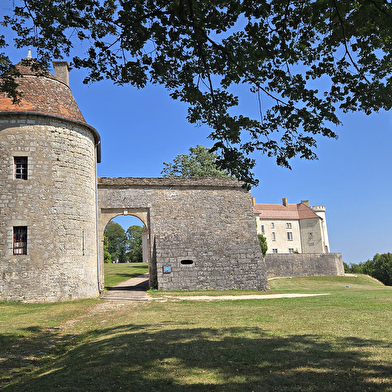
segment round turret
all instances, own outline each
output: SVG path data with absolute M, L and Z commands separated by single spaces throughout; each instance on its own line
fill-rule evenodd
M 49 73 L 39 76 L 21 63 L 16 66 L 22 76 L 17 78 L 18 90 L 22 92 L 22 98 L 19 104 L 15 104 L 3 93 L 0 97 L 0 300 L 19 300 L 33 302 L 57 301 L 98 296 L 97 271 L 96 200 L 96 164 L 100 159 L 100 138 L 98 132 L 86 123 L 75 101 L 68 84 L 68 63 L 58 61 L 55 65 L 55 76 Z

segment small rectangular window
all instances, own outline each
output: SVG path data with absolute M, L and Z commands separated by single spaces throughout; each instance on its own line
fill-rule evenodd
M 278 253 L 278 249 L 277 248 L 273 248 L 272 251 L 273 253 L 277 254 Z
M 275 232 L 272 232 L 272 240 L 275 241 L 276 240 L 276 236 Z
M 292 223 L 288 222 L 290 223 L 286 223 L 286 229 L 291 229 L 292 227 Z
M 264 225 L 261 225 L 261 230 L 262 234 L 265 234 L 265 229 Z
M 26 157 L 14 157 L 14 163 L 15 179 L 20 179 L 27 180 L 28 174 L 28 158 Z
M 288 251 L 289 249 L 289 253 L 294 253 L 294 248 L 289 248 Z
M 13 254 L 16 255 L 27 255 L 27 227 L 23 226 L 13 227 Z
M 293 240 L 293 236 L 292 232 L 287 232 L 287 240 L 292 241 Z
M 274 223 L 275 222 L 271 222 L 271 229 L 274 229 L 275 228 Z

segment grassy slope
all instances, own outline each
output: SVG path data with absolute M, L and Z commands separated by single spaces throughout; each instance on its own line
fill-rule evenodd
M 329 292 L 328 296 L 286 299 L 200 302 L 192 301 L 153 301 L 149 303 L 116 303 L 111 307 L 104 301 L 93 300 L 59 304 L 39 305 L 0 303 L 0 387 L 5 391 L 41 391 L 45 390 L 78 391 L 150 390 L 165 391 L 392 391 L 391 377 L 392 355 L 392 289 L 362 276 L 357 277 L 325 277 L 280 279 L 270 281 L 272 293 L 299 292 L 304 293 Z

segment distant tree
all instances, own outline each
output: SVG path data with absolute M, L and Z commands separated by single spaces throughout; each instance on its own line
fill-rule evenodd
M 360 273 L 366 274 L 372 276 L 373 276 L 374 270 L 374 261 L 372 260 L 367 260 L 366 262 L 362 262 L 359 264 L 362 270 L 362 272 Z
M 372 276 L 380 281 L 386 285 L 392 286 L 392 253 L 387 253 L 383 254 L 377 254 L 373 257 L 374 269 L 372 272 Z
M 258 234 L 258 237 L 262 252 L 264 258 L 266 255 L 266 253 L 268 249 L 267 241 L 265 237 L 262 234 Z
M 133 225 L 128 228 L 126 232 L 127 244 L 127 259 L 131 262 L 142 262 L 143 257 L 142 252 L 142 235 L 144 228 L 138 225 Z
M 362 274 L 366 274 L 371 276 L 377 279 L 386 285 L 392 286 L 392 253 L 379 254 L 377 253 L 371 261 L 370 259 L 365 262 L 360 262 L 359 264 L 351 263 L 347 270 L 347 272 Z M 345 273 L 346 269 L 347 263 L 345 267 Z
M 164 168 L 161 174 L 165 177 L 231 177 L 225 170 L 218 169 L 216 161 L 218 156 L 202 145 L 198 145 L 195 147 L 189 147 L 190 154 L 180 154 L 175 157 L 172 163 L 168 163 L 164 162 Z
M 112 257 L 109 251 L 108 250 L 108 239 L 107 234 L 106 236 L 104 232 L 104 263 L 111 263 L 112 261 Z
M 363 274 L 362 263 L 357 264 L 353 263 L 352 265 L 351 263 L 351 273 L 359 274 Z
M 104 235 L 107 239 L 107 250 L 111 257 L 111 261 L 117 260 L 120 262 L 126 262 L 126 237 L 125 232 L 121 225 L 115 222 L 111 221 L 105 228 Z

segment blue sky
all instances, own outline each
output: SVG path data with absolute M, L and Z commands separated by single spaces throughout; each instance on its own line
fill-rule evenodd
M 392 252 L 392 215 L 390 205 L 392 198 L 392 184 L 390 170 L 392 166 L 392 120 L 391 113 L 381 112 L 367 116 L 361 113 L 341 115 L 343 125 L 336 128 L 339 140 L 319 139 L 317 151 L 319 161 L 304 161 L 297 159 L 292 162 L 292 170 L 278 167 L 273 159 L 260 155 L 256 156 L 257 164 L 255 172 L 261 184 L 250 191 L 258 203 L 281 203 L 282 197 L 287 197 L 290 204 L 309 199 L 310 205 L 326 205 L 326 215 L 331 251 L 342 253 L 344 262 L 357 263 L 373 257 L 375 253 Z M 73 70 L 70 74 L 70 85 L 76 100 L 87 122 L 96 128 L 102 138 L 102 162 L 98 166 L 98 176 L 121 177 L 159 177 L 163 167 L 163 161 L 170 162 L 177 154 L 188 153 L 189 147 L 201 144 L 209 147 L 213 144 L 207 138 L 209 131 L 205 126 L 198 128 L 186 121 L 187 109 L 185 105 L 170 99 L 162 87 L 150 86 L 140 91 L 130 86 L 118 87 L 106 81 L 90 85 L 83 85 L 84 70 Z M 15 63 L 27 55 L 27 50 L 8 49 L 7 53 Z M 246 111 L 257 112 L 257 98 L 251 95 L 245 102 Z M 135 223 L 131 220 L 119 222 L 127 227 Z

